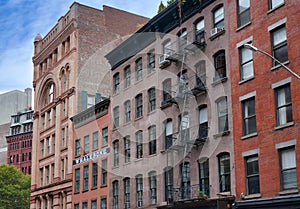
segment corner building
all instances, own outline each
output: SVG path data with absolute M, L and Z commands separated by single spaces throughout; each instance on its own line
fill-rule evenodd
M 35 104 L 32 151 L 32 175 L 30 205 L 30 209 L 44 209 L 48 208 L 59 209 L 72 209 L 72 167 L 73 149 L 75 141 L 73 127 L 70 117 L 74 116 L 101 101 L 101 96 L 108 94 L 105 81 L 110 74 L 106 72 L 105 64 L 102 60 L 101 51 L 102 47 L 114 40 L 130 34 L 137 30 L 137 26 L 144 23 L 149 19 L 106 6 L 100 10 L 77 3 L 73 3 L 67 13 L 59 19 L 57 23 L 43 39 L 40 35 L 35 36 L 33 61 L 34 67 L 34 73 L 33 84 L 35 92 L 34 97 Z
M 249 209 L 254 208 L 299 208 L 300 197 L 299 193 L 300 161 L 299 128 L 300 117 L 299 110 L 300 102 L 298 94 L 300 89 L 300 80 L 295 77 L 277 62 L 270 57 L 258 51 L 254 52 L 244 47 L 244 44 L 250 44 L 274 57 L 298 74 L 300 74 L 299 66 L 300 64 L 298 47 L 300 43 L 299 38 L 300 28 L 295 26 L 300 21 L 300 1 L 284 0 L 252 1 L 230 0 L 228 5 L 231 9 L 229 15 L 230 24 L 229 28 L 230 40 L 232 107 L 234 111 L 233 118 L 237 200 L 236 207 Z
M 231 98 L 228 42 L 229 26 L 227 1 L 191 0 L 184 3 L 175 2 L 153 18 L 143 27 L 132 36 L 106 55 L 112 67 L 112 85 L 111 106 L 112 110 L 111 161 L 111 208 L 161 208 L 225 208 L 234 201 L 235 189 L 235 182 L 233 146 Z

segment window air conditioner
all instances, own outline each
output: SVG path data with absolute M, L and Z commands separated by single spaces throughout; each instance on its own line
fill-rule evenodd
M 211 36 L 212 36 L 224 30 L 224 28 L 222 27 L 217 27 L 212 29 L 211 30 Z

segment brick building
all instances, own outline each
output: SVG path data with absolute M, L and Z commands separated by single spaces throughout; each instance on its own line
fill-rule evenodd
M 101 96 L 109 94 L 109 71 L 104 61 L 102 48 L 112 41 L 132 33 L 138 29 L 137 25 L 144 24 L 149 19 L 106 6 L 101 11 L 75 2 L 70 7 L 69 11 L 59 19 L 57 23 L 43 39 L 40 35 L 35 36 L 33 61 L 34 67 L 34 74 L 33 83 L 35 92 L 34 96 L 35 106 L 32 150 L 32 172 L 30 208 L 35 209 L 51 208 L 56 209 L 72 209 L 72 181 L 73 177 L 72 170 L 74 139 L 73 125 L 69 118 L 100 102 Z
M 110 183 L 109 185 L 110 173 L 110 125 L 110 114 L 109 100 L 106 99 L 85 110 L 71 118 L 74 124 L 75 143 L 73 149 L 73 167 L 72 171 L 73 175 L 73 191 L 72 204 L 74 209 L 85 208 L 110 208 L 109 195 Z
M 300 174 L 300 148 L 299 144 L 300 100 L 298 94 L 300 90 L 300 81 L 271 58 L 258 51 L 254 52 L 244 47 L 244 44 L 252 44 L 261 50 L 273 56 L 300 75 L 300 53 L 298 47 L 300 43 L 299 39 L 300 29 L 297 25 L 300 18 L 300 1 L 282 0 L 254 1 L 229 0 L 228 7 L 232 9 L 229 11 L 230 57 L 231 81 L 234 137 L 237 202 L 237 208 L 299 208 L 300 198 L 299 192 Z
M 112 110 L 111 161 L 111 196 L 110 201 L 113 209 L 122 208 L 201 208 L 206 206 L 210 208 L 227 208 L 227 204 L 234 200 L 235 190 L 235 174 L 233 168 L 233 143 L 231 107 L 230 79 L 228 42 L 229 38 L 229 26 L 227 1 L 217 1 L 207 0 L 203 1 L 191 0 L 181 4 L 179 11 L 177 2 L 172 4 L 150 20 L 146 25 L 112 51 L 106 55 L 112 67 L 112 85 L 111 106 Z
M 6 137 L 7 145 L 8 149 L 7 156 L 7 164 L 11 164 L 16 166 L 19 169 L 25 174 L 31 174 L 32 147 L 32 137 L 33 117 L 32 119 L 33 114 L 33 110 L 29 109 L 22 112 L 19 112 L 11 116 L 11 121 L 9 130 L 9 133 Z

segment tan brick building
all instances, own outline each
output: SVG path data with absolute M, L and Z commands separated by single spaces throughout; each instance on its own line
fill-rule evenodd
M 109 95 L 109 71 L 104 62 L 102 47 L 114 40 L 130 34 L 137 30 L 137 25 L 144 24 L 149 19 L 106 6 L 101 10 L 82 5 L 74 2 L 67 13 L 59 19 L 57 23 L 44 38 L 37 34 L 34 43 L 34 55 L 33 59 L 34 69 L 34 97 L 35 105 L 33 136 L 31 198 L 30 209 L 43 209 L 47 208 L 60 209 L 72 209 L 72 169 L 73 149 L 75 141 L 72 122 L 70 118 L 98 102 L 101 95 Z
M 181 5 L 181 16 L 178 12 L 178 6 L 175 2 L 153 18 L 135 34 L 112 51 L 106 56 L 109 60 L 112 67 L 112 87 L 111 106 L 112 110 L 111 161 L 111 208 L 198 208 L 207 206 L 211 208 L 227 208 L 227 204 L 234 199 L 235 191 L 235 174 L 233 168 L 233 140 L 232 127 L 229 58 L 228 43 L 229 39 L 228 27 L 229 21 L 226 15 L 228 11 L 227 1 L 206 1 L 190 0 Z

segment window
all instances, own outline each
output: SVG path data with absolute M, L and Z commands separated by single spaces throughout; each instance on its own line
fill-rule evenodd
M 244 136 L 249 134 L 257 132 L 256 131 L 256 120 L 255 103 L 255 97 L 253 97 L 246 100 L 242 101 L 243 115 L 243 134 Z
M 54 85 L 55 84 L 51 83 L 48 88 L 48 103 L 49 103 L 53 102 L 54 96 Z
M 88 203 L 86 202 L 82 202 L 82 209 L 88 209 Z
M 87 191 L 88 189 L 88 182 L 89 170 L 88 172 L 89 166 L 87 165 L 84 166 L 83 181 L 83 191 Z
M 104 146 L 108 144 L 108 127 L 104 127 L 106 128 L 102 128 L 102 146 Z
M 230 182 L 230 157 L 228 153 L 223 153 L 218 156 L 219 170 L 219 176 L 220 192 L 223 192 L 230 191 L 231 187 Z
M 209 196 L 210 192 L 209 175 L 209 160 L 207 157 L 207 159 L 200 161 L 199 162 L 199 190 L 205 195 Z
M 125 209 L 129 209 L 130 207 L 130 178 L 125 178 L 124 181 L 124 199 Z
M 141 131 L 137 131 L 135 135 L 136 135 L 136 158 L 138 159 L 143 157 L 143 132 Z
M 142 207 L 143 205 L 143 179 L 142 175 L 138 175 L 136 178 L 136 186 L 137 202 L 137 207 Z
M 102 199 L 101 197 L 100 204 L 100 209 L 107 209 L 107 199 L 108 198 L 104 197 Z
M 177 34 L 178 38 L 178 47 L 179 51 L 182 51 L 185 47 L 187 43 L 187 30 L 185 29 L 181 29 L 181 31 Z
M 173 198 L 173 168 L 169 168 L 165 169 L 164 175 L 165 183 L 165 201 L 172 202 Z
M 172 53 L 171 44 L 171 40 L 170 39 L 166 40 L 163 44 L 163 54 L 166 55 L 171 55 Z
M 149 106 L 149 112 L 151 112 L 155 110 L 156 108 L 156 97 L 155 88 L 152 88 L 148 90 Z
M 189 199 L 190 197 L 191 190 L 190 179 L 190 163 L 188 162 L 183 162 L 185 163 L 181 164 L 181 185 L 182 199 Z
M 113 109 L 114 123 L 114 128 L 118 128 L 119 126 L 119 106 L 118 106 Z
M 172 123 L 172 119 L 167 119 L 166 123 L 165 124 L 165 149 L 167 149 L 171 147 L 172 146 L 173 128 Z
M 156 153 L 156 126 L 152 126 L 148 128 L 149 136 L 149 155 L 157 154 Z
M 143 115 L 143 101 L 142 94 L 138 94 L 140 95 L 137 95 L 135 99 L 136 99 L 136 118 L 142 117 Z
M 148 73 L 151 73 L 155 71 L 155 52 L 156 51 L 152 50 L 148 53 Z
M 128 163 L 130 160 L 130 140 L 129 136 L 128 136 L 124 138 L 124 147 L 125 159 L 125 163 Z
M 298 184 L 297 183 L 296 164 L 295 149 L 294 147 L 290 147 L 290 148 L 281 149 L 279 150 L 281 171 L 281 189 L 284 190 L 293 189 L 297 189 Z
M 43 176 L 44 176 L 43 168 L 40 168 L 40 186 L 43 186 L 44 182 Z
M 98 163 L 93 163 L 92 166 L 92 188 L 96 188 L 98 184 Z
M 101 184 L 103 185 L 107 185 L 107 159 L 103 159 L 102 161 L 101 174 Z
M 258 160 L 258 156 L 252 156 L 247 158 L 246 159 L 246 176 L 247 190 L 247 195 L 260 193 L 259 178 L 259 171 Z
M 162 86 L 163 84 L 163 101 L 166 102 L 170 101 L 172 97 L 171 96 L 171 80 L 170 78 L 165 80 L 164 79 Z
M 284 0 L 269 0 L 270 8 L 271 9 L 273 9 L 283 4 L 284 4 Z
M 189 116 L 187 112 L 183 112 L 185 113 L 179 115 L 179 118 L 180 124 L 178 128 L 179 130 L 179 140 L 182 142 L 188 141 L 190 140 L 190 136 L 189 121 Z
M 91 203 L 91 209 L 96 209 L 97 207 L 97 200 L 92 200 Z
M 113 209 L 118 209 L 118 202 L 119 186 L 118 181 L 114 181 L 112 182 L 113 192 Z
M 81 146 L 80 145 L 80 139 L 77 139 L 75 143 L 76 144 L 75 147 L 76 145 L 75 150 L 75 156 L 79 156 L 81 154 L 80 151 Z
M 66 130 L 67 129 L 63 128 L 61 133 L 62 135 L 62 139 L 61 143 L 62 147 L 65 147 L 66 145 L 65 140 L 66 142 L 65 138 L 66 140 Z
M 44 145 L 45 143 L 43 139 L 40 143 L 41 155 L 41 157 L 44 157 L 45 153 L 44 152 Z M 17 160 L 18 160 L 18 159 L 17 158 Z
M 142 79 L 142 58 L 139 58 L 136 62 L 136 81 L 138 81 Z
M 195 86 L 205 86 L 206 84 L 206 64 L 205 60 L 201 60 L 200 62 L 195 65 L 196 78 L 196 82 Z
M 151 206 L 152 204 L 156 204 L 157 200 L 157 188 L 156 173 L 154 172 L 150 172 L 149 174 L 149 178 L 150 194 L 150 202 Z
M 226 51 L 222 50 L 218 52 L 214 55 L 215 77 L 214 80 L 218 80 L 226 77 L 226 63 L 225 52 Z
M 240 57 L 240 62 L 241 80 L 245 80 L 253 77 L 254 76 L 253 67 L 253 63 L 252 50 L 250 50 L 244 47 L 240 47 L 239 49 Z
M 291 98 L 290 85 L 288 84 L 283 86 L 282 86 L 275 89 L 276 107 L 277 125 L 278 126 L 283 125 L 289 122 L 292 122 L 292 103 Z
M 95 96 L 93 95 L 87 95 L 87 108 L 89 108 L 95 105 Z
M 128 100 L 124 103 L 125 115 L 125 123 L 128 123 L 131 119 L 131 107 L 130 100 Z
M 93 133 L 93 144 L 92 147 L 93 145 L 93 150 L 99 149 L 98 148 L 98 131 L 97 131 Z
M 79 192 L 80 188 L 80 168 L 76 168 L 78 169 L 75 169 L 75 180 L 74 191 L 75 193 Z
M 207 138 L 208 136 L 208 113 L 207 106 L 205 105 L 200 107 L 199 108 L 199 125 L 198 136 L 199 140 L 202 140 Z
M 124 71 L 125 79 L 124 78 L 125 82 L 124 84 L 125 86 L 124 87 L 126 88 L 130 86 L 131 84 L 131 71 L 130 66 L 126 66 L 128 67 L 125 67 Z
M 67 159 L 62 159 L 61 162 L 61 179 L 65 179 L 65 166 L 66 162 L 65 164 L 66 160 Z
M 45 167 L 46 179 L 46 184 L 49 184 L 50 181 L 49 180 L 50 175 L 49 166 L 47 166 Z
M 120 75 L 121 74 L 117 73 L 113 76 L 114 88 L 114 94 L 118 94 L 120 90 Z
M 205 36 L 204 24 L 204 20 L 203 18 L 201 19 L 197 22 L 196 21 L 195 28 L 195 41 L 198 43 L 204 43 L 205 41 L 204 34 Z
M 218 121 L 218 129 L 219 133 L 220 133 L 224 132 L 228 130 L 228 113 L 227 102 L 227 98 L 225 97 L 221 97 L 217 102 Z
M 90 139 L 89 141 L 89 135 L 85 136 L 84 137 L 84 152 L 85 154 L 89 153 L 90 146 L 89 143 Z
M 182 70 L 179 74 L 178 72 L 177 78 L 178 76 L 178 96 L 179 96 L 183 97 L 184 92 L 186 89 L 186 85 L 187 85 L 189 80 L 188 77 L 188 73 L 186 69 Z
M 77 204 L 74 204 L 74 209 L 79 209 L 79 203 L 75 203 Z
M 250 22 L 250 0 L 238 0 L 238 27 L 240 27 Z
M 272 31 L 271 30 L 272 43 L 273 55 L 277 60 L 281 62 L 285 62 L 288 61 L 288 56 L 287 39 L 286 30 L 285 26 L 284 26 L 277 28 Z M 273 66 L 275 66 L 279 64 L 273 60 Z
M 51 140 L 49 136 L 46 140 L 47 146 L 47 154 L 50 155 L 51 153 Z
M 214 28 L 224 28 L 224 7 L 222 6 L 218 8 L 213 11 L 214 23 Z
M 112 165 L 117 166 L 119 165 L 119 141 L 114 141 L 113 144 L 114 154 L 113 152 L 114 158 L 114 164 Z

